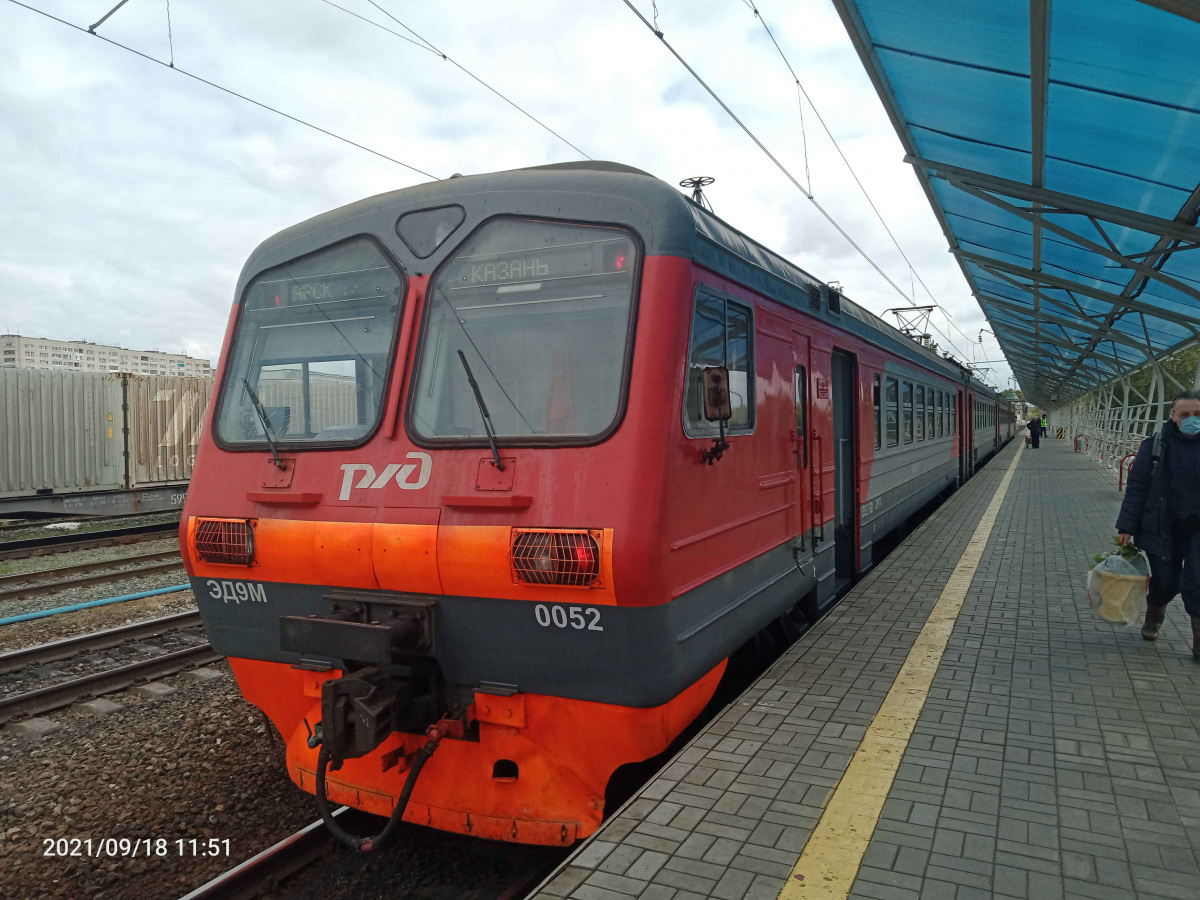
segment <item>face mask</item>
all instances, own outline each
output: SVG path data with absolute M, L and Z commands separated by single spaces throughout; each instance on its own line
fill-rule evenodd
M 1193 415 L 1187 418 L 1182 419 L 1179 425 L 1180 430 L 1184 435 L 1191 436 L 1200 435 L 1200 416 Z

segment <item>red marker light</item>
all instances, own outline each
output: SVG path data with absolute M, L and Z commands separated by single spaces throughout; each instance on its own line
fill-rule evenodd
M 274 296 L 274 300 L 276 307 L 281 307 L 281 297 L 278 293 Z

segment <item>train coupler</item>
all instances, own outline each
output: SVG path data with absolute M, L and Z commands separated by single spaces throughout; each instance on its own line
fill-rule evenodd
M 334 761 L 362 757 L 373 751 L 391 734 L 398 729 L 400 714 L 409 699 L 408 683 L 394 678 L 377 668 L 365 668 L 345 676 L 323 682 L 321 688 L 321 703 L 320 742 Z

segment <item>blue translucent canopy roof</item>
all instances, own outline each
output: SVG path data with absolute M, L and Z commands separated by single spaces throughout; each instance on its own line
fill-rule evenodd
M 1200 340 L 1200 86 L 1200 2 L 1177 0 L 834 0 L 937 214 L 948 240 L 1026 395 L 1037 403 L 1068 399 Z

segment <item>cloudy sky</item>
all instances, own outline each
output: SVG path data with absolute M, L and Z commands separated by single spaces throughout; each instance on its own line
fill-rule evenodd
M 369 195 L 426 181 L 425 177 L 13 4 L 0 2 L 0 277 L 3 283 L 0 330 L 217 357 L 239 267 L 255 245 L 274 232 L 316 214 Z M 379 6 L 592 157 L 630 163 L 672 183 L 695 174 L 716 177 L 708 193 L 718 215 L 823 279 L 841 281 L 850 297 L 876 312 L 907 304 L 782 175 L 620 1 L 378 0 Z M 439 56 L 318 0 L 172 0 L 169 13 L 176 66 L 439 177 L 579 159 L 579 154 Z M 827 0 L 756 0 L 796 73 L 925 284 L 954 321 L 935 311 L 934 324 L 968 361 L 1000 358 L 994 338 L 974 342 L 985 324 L 835 11 Z M 790 170 L 804 181 L 806 157 L 795 83 L 744 0 L 658 0 L 658 23 L 668 39 Z M 807 164 L 815 197 L 906 293 L 914 280 L 806 102 Z M 171 59 L 166 0 L 131 0 L 98 31 L 159 61 Z M 117 0 L 28 0 L 31 5 L 86 28 Z M 335 0 L 360 15 L 407 35 L 368 0 Z M 993 364 L 990 381 L 1007 387 L 1009 369 Z M 649 17 L 651 0 L 634 0 Z M 916 301 L 930 302 L 917 282 Z

